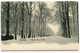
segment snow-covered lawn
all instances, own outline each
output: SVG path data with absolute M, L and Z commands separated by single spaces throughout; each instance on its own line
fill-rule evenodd
M 2 47 L 1 45 L 2 50 L 78 50 L 78 46 L 79 48 L 78 43 L 78 37 L 72 37 L 71 39 L 67 38 L 64 38 L 60 36 L 49 36 L 51 37 L 46 37 L 38 38 L 40 37 L 32 38 L 27 39 L 29 38 L 27 38 L 24 40 L 18 38 L 18 40 L 14 40 L 2 41 Z

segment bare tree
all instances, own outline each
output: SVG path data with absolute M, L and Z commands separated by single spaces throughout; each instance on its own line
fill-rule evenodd
M 6 28 L 7 32 L 6 30 L 6 35 L 8 38 L 9 34 L 9 19 L 10 13 L 9 15 L 10 7 L 10 2 L 6 2 L 7 6 L 7 15 L 6 24 Z
M 23 31 L 24 27 L 24 2 L 22 2 L 22 8 L 21 12 L 22 14 L 22 27 L 21 34 L 21 38 L 24 38 L 24 29 Z

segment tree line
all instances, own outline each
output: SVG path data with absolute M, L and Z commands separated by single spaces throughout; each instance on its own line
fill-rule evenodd
M 76 34 L 74 35 L 78 34 L 78 2 L 70 1 L 64 1 L 58 2 L 60 1 L 56 2 L 54 3 L 56 3 L 54 8 L 53 6 L 51 9 L 47 6 L 47 3 L 43 2 L 1 2 L 1 30 L 2 28 L 1 32 L 2 34 L 6 33 L 6 37 L 8 37 L 11 35 L 9 34 L 14 34 L 14 36 L 15 34 L 14 39 L 17 40 L 17 36 L 18 34 L 21 38 L 25 39 L 27 37 L 29 38 L 37 36 L 43 37 L 48 35 L 45 33 L 47 32 L 46 27 L 47 29 L 47 22 L 51 20 L 49 20 L 50 16 L 52 21 L 53 21 L 53 17 L 55 16 L 55 18 L 59 20 L 62 27 L 62 32 L 63 30 L 62 37 L 71 38 L 71 35 Z M 53 9 L 55 8 L 58 10 Z M 54 13 L 55 15 L 53 16 Z M 55 11 L 57 12 L 54 12 Z
M 58 12 L 57 13 L 59 18 L 58 18 L 61 24 L 63 31 L 62 36 L 65 37 L 71 38 L 71 36 L 72 36 L 76 35 L 74 36 L 78 35 L 78 2 L 70 1 L 65 1 L 61 2 L 57 2 L 57 6 L 55 6 L 59 9 L 57 10 Z

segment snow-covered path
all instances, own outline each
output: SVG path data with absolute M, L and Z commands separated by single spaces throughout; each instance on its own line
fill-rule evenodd
M 74 38 L 74 37 L 70 39 L 68 38 L 64 38 L 60 36 L 51 36 L 51 37 L 37 38 L 33 38 L 27 39 L 22 41 L 18 40 L 17 41 L 15 40 L 3 41 L 2 44 L 2 48 L 1 46 L 2 50 L 78 50 L 78 43 L 77 38 Z
M 51 30 L 53 31 L 51 32 L 55 34 L 53 35 L 52 35 L 49 37 L 39 37 L 31 38 L 27 38 L 23 40 L 24 39 L 20 39 L 20 37 L 16 38 L 19 40 L 14 40 L 2 41 L 2 47 L 1 45 L 2 50 L 78 50 L 78 46 L 79 48 L 78 43 L 78 37 L 77 36 L 69 38 L 64 38 L 60 36 L 56 36 L 58 35 L 58 31 L 60 30 L 60 25 L 58 24 L 52 24 L 48 23 L 47 25 L 50 29 Z M 19 36 L 18 34 L 17 36 Z M 59 35 L 60 35 L 60 34 L 59 33 Z

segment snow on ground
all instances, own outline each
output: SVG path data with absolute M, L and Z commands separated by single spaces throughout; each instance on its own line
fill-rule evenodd
M 2 47 L 1 45 L 2 50 L 78 50 L 78 41 L 77 37 L 72 37 L 71 39 L 67 38 L 64 38 L 60 36 L 49 36 L 51 37 L 46 37 L 38 38 L 40 37 L 32 38 L 28 38 L 30 39 L 26 38 L 25 40 L 17 39 L 19 40 L 14 40 L 2 41 Z
M 12 39 L 14 40 L 2 41 L 2 47 L 1 45 L 2 50 L 78 50 L 78 46 L 79 48 L 78 43 L 79 45 L 78 41 L 78 37 L 77 36 L 69 38 L 65 38 L 60 36 L 60 33 L 59 36 L 57 36 L 58 32 L 60 29 L 60 25 L 58 24 L 51 24 L 49 23 L 47 24 L 50 29 L 51 29 L 53 33 L 56 33 L 54 35 L 47 37 L 40 37 L 42 38 L 38 37 L 32 38 L 20 39 L 20 37 L 16 38 L 19 40 L 16 40 Z M 18 34 L 17 36 L 19 36 Z

